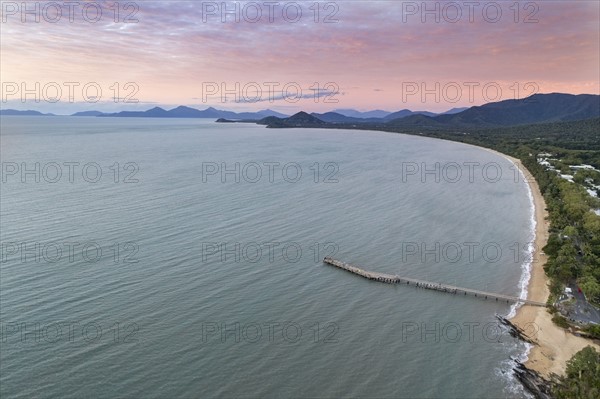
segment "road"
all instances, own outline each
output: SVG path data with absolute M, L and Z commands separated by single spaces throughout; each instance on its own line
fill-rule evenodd
M 566 306 L 569 312 L 567 317 L 581 323 L 591 323 L 600 324 L 600 311 L 589 303 L 582 292 L 579 292 L 577 285 L 568 285 L 572 290 L 573 295 L 575 300 L 574 304 Z

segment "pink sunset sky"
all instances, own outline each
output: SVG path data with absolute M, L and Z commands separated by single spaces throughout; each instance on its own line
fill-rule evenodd
M 287 113 L 301 110 L 321 112 L 340 108 L 397 110 L 407 109 L 440 112 L 453 108 L 524 97 L 530 94 L 555 92 L 600 94 L 600 5 L 595 1 L 477 2 L 420 1 L 252 2 L 219 2 L 140 1 L 134 2 L 86 1 L 70 6 L 63 2 L 27 2 L 25 11 L 21 2 L 2 1 L 1 54 L 2 108 L 31 109 L 61 113 L 89 110 L 114 111 L 185 105 L 201 109 L 212 107 L 237 111 L 254 111 L 268 108 Z M 123 103 L 128 94 L 139 103 Z M 229 13 L 221 15 L 223 3 Z M 93 94 L 100 87 L 102 98 Z M 230 91 L 224 99 L 222 88 Z M 69 99 L 69 84 L 74 96 Z

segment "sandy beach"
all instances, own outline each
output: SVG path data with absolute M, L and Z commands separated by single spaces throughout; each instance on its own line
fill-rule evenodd
M 552 316 L 545 308 L 534 306 L 524 305 L 518 309 L 516 314 L 511 321 L 516 325 L 525 330 L 536 344 L 531 350 L 525 363 L 527 367 L 538 372 L 543 376 L 548 377 L 551 373 L 564 374 L 566 363 L 575 353 L 589 345 L 593 346 L 600 351 L 600 347 L 589 340 L 576 336 L 557 326 L 552 321 Z M 531 276 L 528 286 L 528 299 L 541 302 L 546 302 L 549 296 L 548 279 L 543 268 L 547 258 L 541 249 L 546 245 L 549 234 L 549 223 L 547 219 L 548 215 L 545 202 L 537 183 L 525 169 L 518 159 L 501 154 L 509 159 L 525 172 L 534 199 L 536 225 L 535 248 L 531 270 Z

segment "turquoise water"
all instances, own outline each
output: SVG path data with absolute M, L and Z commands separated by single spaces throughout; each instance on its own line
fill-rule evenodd
M 2 324 L 0 396 L 5 397 L 492 397 L 526 397 L 510 373 L 511 357 L 523 356 L 524 347 L 498 328 L 494 314 L 509 314 L 511 305 L 406 287 L 374 283 L 320 263 L 327 254 L 371 270 L 519 296 L 527 245 L 531 238 L 531 210 L 526 187 L 505 158 L 475 147 L 426 138 L 374 132 L 303 129 L 274 130 L 247 124 L 217 124 L 207 120 L 157 119 L 3 117 L 1 144 L 2 171 L 1 210 L 0 317 Z M 439 162 L 439 175 L 414 173 L 414 168 L 434 170 Z M 471 182 L 465 161 L 474 164 Z M 462 177 L 457 179 L 455 164 L 461 165 Z M 496 164 L 503 173 L 496 179 Z

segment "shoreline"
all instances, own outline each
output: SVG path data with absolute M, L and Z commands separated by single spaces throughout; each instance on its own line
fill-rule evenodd
M 516 308 L 516 314 L 510 317 L 510 321 L 531 337 L 534 344 L 526 354 L 527 358 L 523 363 L 526 367 L 538 373 L 544 378 L 549 379 L 551 374 L 564 375 L 567 361 L 576 353 L 588 345 L 600 350 L 600 347 L 591 341 L 574 335 L 562 328 L 555 325 L 552 321 L 552 316 L 546 308 L 524 305 Z M 518 167 L 525 175 L 525 179 L 531 193 L 534 209 L 535 231 L 534 246 L 531 259 L 529 274 L 529 280 L 526 286 L 527 292 L 526 299 L 542 302 L 546 302 L 549 296 L 549 280 L 543 268 L 547 260 L 547 256 L 542 249 L 546 244 L 549 236 L 549 224 L 545 201 L 540 191 L 537 181 L 531 176 L 526 168 L 521 164 L 520 160 L 497 151 L 487 149 L 506 158 Z
M 600 346 L 592 341 L 572 334 L 552 322 L 552 315 L 548 312 L 548 308 L 523 304 L 512 309 L 506 318 L 514 325 L 530 337 L 533 344 L 529 344 L 528 351 L 524 353 L 525 359 L 518 362 L 546 380 L 551 380 L 551 374 L 565 375 L 567 361 L 578 352 L 587 346 L 591 346 L 600 352 Z M 548 242 L 550 224 L 544 198 L 539 188 L 538 182 L 523 165 L 519 159 L 490 148 L 474 144 L 455 141 L 441 138 L 417 136 L 416 137 L 443 140 L 464 145 L 471 146 L 496 154 L 506 159 L 518 168 L 528 188 L 533 207 L 533 215 L 532 220 L 535 224 L 533 246 L 529 268 L 521 273 L 529 273 L 528 281 L 523 281 L 522 289 L 526 291 L 526 295 L 518 294 L 524 299 L 546 303 L 550 294 L 549 287 L 549 280 L 543 268 L 547 261 L 547 256 L 542 249 Z M 372 130 L 366 131 L 400 134 L 411 136 L 411 134 Z
M 523 304 L 512 309 L 506 317 L 510 322 L 530 337 L 533 344 L 529 344 L 528 351 L 524 353 L 525 360 L 517 362 L 546 380 L 550 380 L 552 374 L 565 375 L 567 361 L 576 353 L 587 346 L 591 346 L 600 352 L 600 346 L 590 340 L 576 336 L 552 323 L 552 316 L 545 307 L 533 306 Z M 541 193 L 537 181 L 523 165 L 519 159 L 490 148 L 468 143 L 443 138 L 419 136 L 407 133 L 391 132 L 379 130 L 357 129 L 361 131 L 396 134 L 448 141 L 454 143 L 475 147 L 499 155 L 518 167 L 528 187 L 533 207 L 533 215 L 532 220 L 535 224 L 534 235 L 534 247 L 531 254 L 531 261 L 528 269 L 522 271 L 523 275 L 529 274 L 528 281 L 520 281 L 521 295 L 523 299 L 546 303 L 549 296 L 549 280 L 543 267 L 547 261 L 547 257 L 542 249 L 548 241 L 550 225 L 545 201 Z M 527 294 L 523 298 L 524 290 Z

